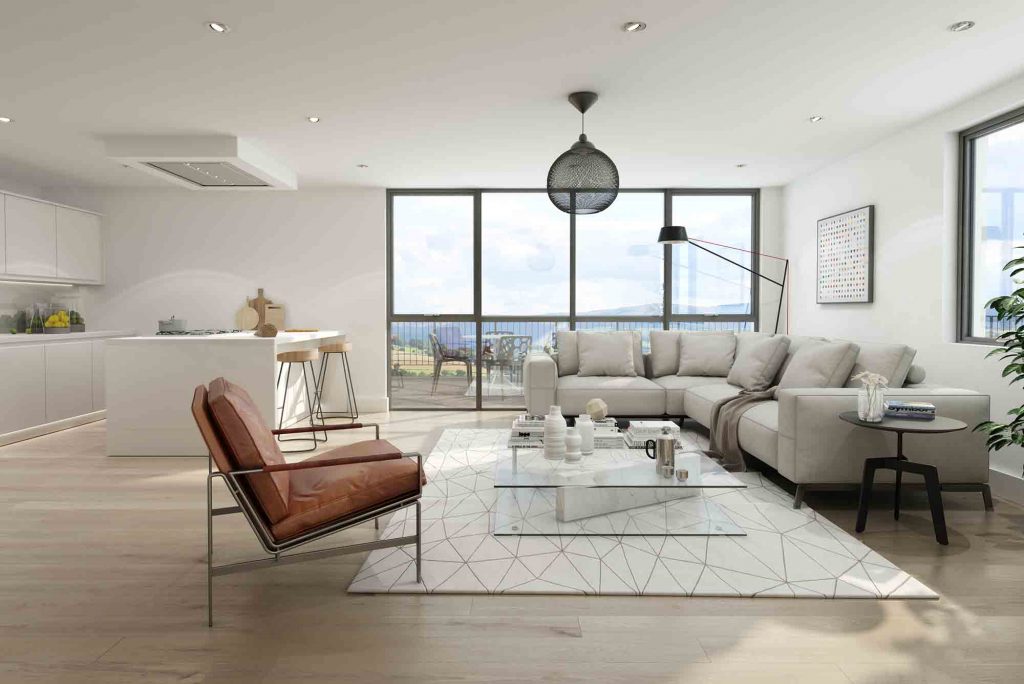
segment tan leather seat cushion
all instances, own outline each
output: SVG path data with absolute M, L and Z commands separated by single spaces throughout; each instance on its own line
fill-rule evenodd
M 338 519 L 378 505 L 416 493 L 419 487 L 417 480 L 419 469 L 416 461 L 408 457 L 393 460 L 297 470 L 291 472 L 289 510 L 287 516 L 272 526 L 272 532 L 276 539 L 284 540 Z M 401 453 L 386 440 L 371 440 L 334 449 L 312 457 L 309 461 L 324 460 L 341 457 L 381 453 Z
M 210 384 L 208 398 L 211 414 L 219 429 L 232 460 L 239 468 L 244 470 L 285 463 L 285 459 L 274 437 L 255 404 L 245 390 L 223 378 L 218 378 Z M 288 514 L 289 496 L 289 475 L 286 471 L 267 474 L 256 474 L 248 477 L 249 483 L 270 523 L 276 523 Z

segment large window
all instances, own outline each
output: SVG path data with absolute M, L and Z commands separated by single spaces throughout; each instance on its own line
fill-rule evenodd
M 658 229 L 669 223 L 686 225 L 691 237 L 740 264 L 756 269 L 757 190 L 622 190 L 610 208 L 596 215 L 571 216 L 554 208 L 544 190 L 484 190 L 388 191 L 390 381 L 389 392 L 393 409 L 523 408 L 523 363 L 528 352 L 554 348 L 557 330 L 641 330 L 646 350 L 651 329 L 756 330 L 756 284 L 744 270 L 686 245 L 668 247 L 657 244 Z
M 992 343 L 995 337 L 1009 328 L 1009 323 L 996 321 L 995 312 L 985 306 L 992 298 L 1009 293 L 1019 287 L 1002 266 L 1013 257 L 1024 255 L 1017 247 L 1024 246 L 1024 110 L 1019 110 L 961 133 L 961 257 L 959 338 L 963 341 Z

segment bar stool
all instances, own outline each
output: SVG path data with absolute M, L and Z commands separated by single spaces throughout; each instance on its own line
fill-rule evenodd
M 323 422 L 325 418 L 345 418 L 355 420 L 359 415 L 358 408 L 347 354 L 352 351 L 353 345 L 349 342 L 339 342 L 320 346 L 318 351 L 322 355 L 323 360 L 320 366 L 317 401 L 317 417 Z M 346 411 L 326 413 L 322 412 L 321 398 L 326 383 L 327 371 L 331 355 L 341 355 L 342 371 L 345 378 L 346 394 Z
M 293 364 L 300 364 L 303 372 L 303 385 L 306 396 L 306 403 L 309 408 L 309 420 L 311 428 L 316 426 L 317 404 L 313 401 L 318 399 L 319 393 L 316 374 L 313 363 L 319 359 L 319 352 L 314 349 L 292 351 L 281 352 L 276 355 L 276 361 L 281 364 L 278 375 L 277 382 L 278 387 L 286 366 L 284 394 L 280 412 L 278 429 L 283 429 L 283 421 L 287 405 L 287 398 L 291 372 Z M 285 437 L 279 434 L 276 438 L 281 442 L 312 442 L 312 447 L 305 449 L 296 449 L 290 450 L 284 453 L 297 453 L 314 451 L 319 443 L 327 441 L 327 436 L 325 431 L 323 438 L 318 437 L 315 431 L 311 437 Z M 313 389 L 310 393 L 310 377 L 313 382 Z

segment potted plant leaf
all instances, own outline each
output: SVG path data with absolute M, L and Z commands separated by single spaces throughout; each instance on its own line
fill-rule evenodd
M 1010 272 L 1010 276 L 1014 283 L 1021 285 L 1010 294 L 994 298 L 987 303 L 986 307 L 995 311 L 997 321 L 1009 323 L 1011 328 L 995 337 L 999 346 L 988 353 L 986 357 L 998 356 L 1005 364 L 1001 376 L 1009 379 L 1010 386 L 1024 379 L 1024 274 L 1024 257 L 1019 257 L 1008 261 L 1002 270 Z M 1011 445 L 1024 446 L 1024 404 L 1008 411 L 1009 421 L 1005 423 L 993 421 L 984 421 L 973 428 L 978 431 L 987 433 L 987 448 L 992 451 L 999 450 Z

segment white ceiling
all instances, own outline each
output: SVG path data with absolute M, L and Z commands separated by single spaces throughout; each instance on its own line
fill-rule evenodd
M 623 187 L 781 184 L 855 150 L 913 121 L 1023 72 L 1024 11 L 1019 0 L 658 0 L 418 0 L 293 0 L 130 2 L 122 0 L 1 0 L 0 113 L 16 120 L 0 127 L 0 175 L 43 185 L 149 185 L 162 183 L 105 158 L 99 137 L 116 134 L 231 134 L 250 139 L 298 173 L 300 185 L 543 187 L 549 165 L 578 135 L 579 117 L 564 98 L 572 90 L 593 89 L 602 96 L 586 122 L 591 140 L 617 162 Z M 628 35 L 618 27 L 629 18 L 647 21 L 647 31 Z M 961 18 L 977 21 L 975 29 L 956 35 L 945 26 Z M 233 31 L 219 36 L 204 26 L 209 19 L 227 22 Z M 819 125 L 806 122 L 814 112 L 827 117 Z

